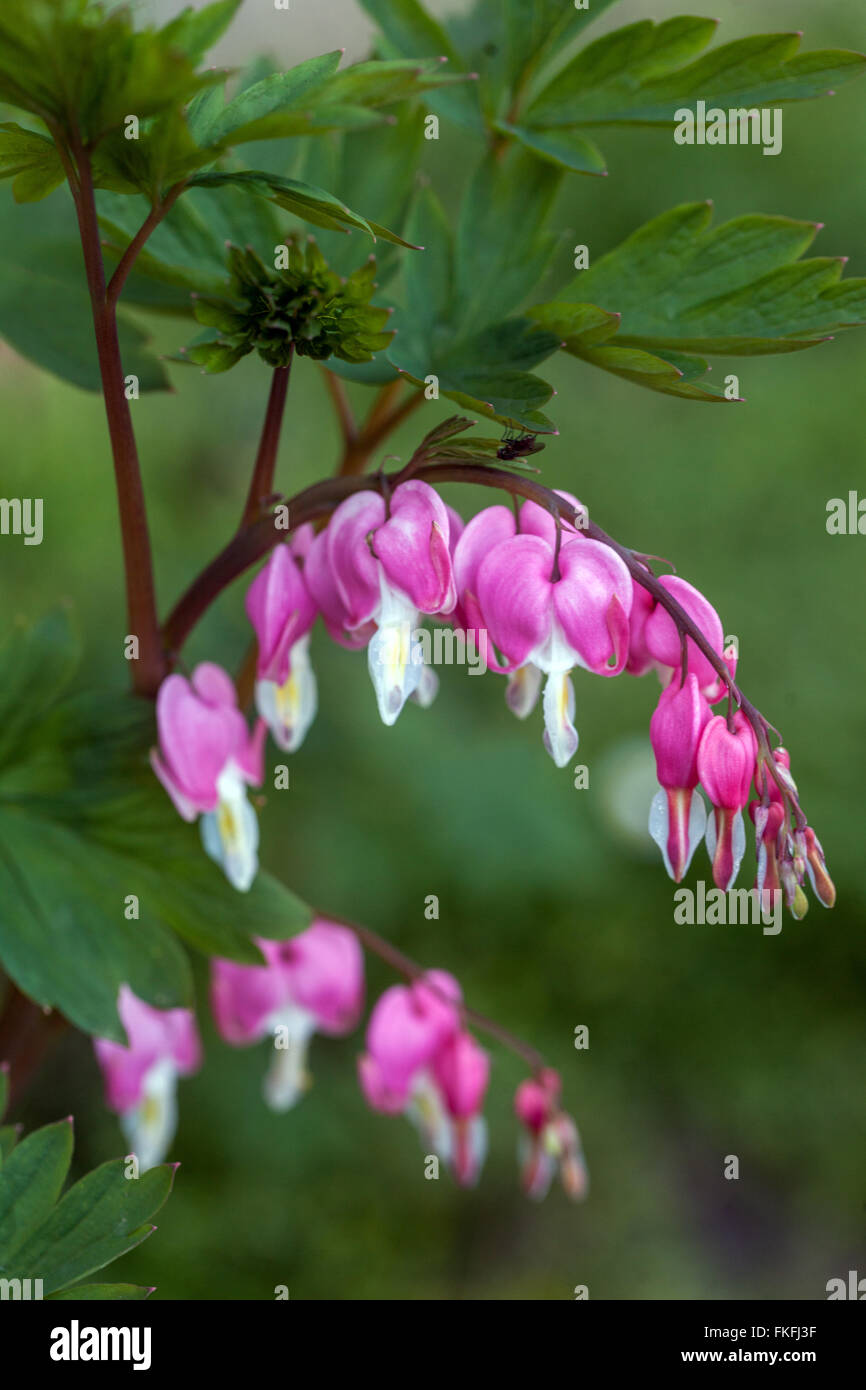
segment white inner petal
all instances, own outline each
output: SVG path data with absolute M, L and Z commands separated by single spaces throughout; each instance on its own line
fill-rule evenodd
M 272 1015 L 268 1022 L 268 1031 L 272 1040 L 273 1058 L 265 1079 L 263 1089 L 265 1099 L 270 1108 L 278 1112 L 284 1112 L 291 1108 L 309 1087 L 310 1081 L 306 1066 L 308 1047 L 316 1028 L 316 1016 L 303 1009 L 289 1005 Z
M 388 585 L 380 565 L 379 574 L 381 600 L 375 616 L 377 628 L 368 645 L 368 666 L 382 720 L 388 727 L 394 724 L 406 701 L 417 689 L 422 680 L 423 666 L 423 647 L 413 635 L 418 625 L 418 612 L 402 593 Z
M 558 767 L 565 767 L 577 750 L 579 741 L 577 730 L 574 726 L 575 703 L 574 688 L 569 675 L 565 671 L 549 674 L 544 688 L 543 707 L 545 728 L 544 745 Z
M 176 1131 L 177 1121 L 176 1087 L 178 1074 L 171 1058 L 162 1058 L 144 1076 L 142 1098 L 135 1108 L 121 1116 L 120 1124 L 131 1151 L 136 1156 L 140 1174 L 160 1163 L 165 1159 Z
M 561 673 L 570 671 L 574 666 L 584 664 L 577 653 L 568 641 L 557 619 L 552 618 L 549 632 L 545 640 L 529 655 L 528 660 L 545 673 Z
M 429 1073 L 422 1071 L 415 1078 L 412 1084 L 410 1100 L 405 1113 L 418 1131 L 422 1142 L 445 1163 L 451 1163 L 453 1140 L 451 1122 L 443 1106 L 440 1093 Z
M 509 678 L 506 693 L 506 704 L 519 719 L 525 719 L 534 708 L 537 702 L 541 687 L 542 672 L 538 667 L 529 661 L 513 672 Z
M 435 699 L 439 689 L 439 678 L 431 666 L 424 664 L 421 669 L 419 682 L 411 697 L 419 706 L 426 709 L 430 707 Z
M 256 684 L 255 696 L 257 711 L 268 727 L 277 745 L 286 752 L 296 752 L 300 747 L 317 713 L 317 683 L 309 657 L 309 633 L 290 649 L 290 673 L 283 686 L 271 681 L 260 680 Z
M 222 867 L 230 883 L 239 891 L 248 891 L 255 877 L 258 866 L 257 854 L 259 835 L 256 815 L 247 798 L 246 789 L 239 769 L 230 761 L 217 779 L 218 806 L 214 811 L 203 814 L 200 823 L 201 836 L 206 853 Z

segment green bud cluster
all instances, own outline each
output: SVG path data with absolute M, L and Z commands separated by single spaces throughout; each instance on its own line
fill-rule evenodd
M 253 350 L 272 367 L 288 366 L 293 353 L 322 361 L 334 356 L 351 363 L 366 362 L 389 344 L 394 333 L 384 330 L 390 311 L 369 303 L 375 288 L 375 262 L 372 257 L 345 280 L 330 269 L 312 238 L 303 247 L 293 240 L 286 241 L 286 268 L 270 270 L 252 250 L 230 247 L 228 259 L 230 278 L 227 296 L 199 296 L 195 302 L 195 315 L 200 324 L 214 332 L 206 341 L 199 340 L 186 351 L 189 358 L 213 373 L 227 370 Z

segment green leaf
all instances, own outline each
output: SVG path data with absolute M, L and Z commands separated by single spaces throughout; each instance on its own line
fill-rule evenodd
M 197 138 L 202 145 L 215 147 L 268 137 L 275 129 L 266 124 L 268 118 L 296 111 L 322 89 L 336 71 L 342 56 L 341 49 L 307 60 L 283 73 L 272 74 L 244 89 L 219 111 L 214 111 L 210 124 L 205 124 L 201 110 L 197 117 Z
M 128 1284 L 93 1284 L 91 1285 L 79 1285 L 47 1296 L 52 1301 L 122 1301 L 143 1300 L 149 1297 L 152 1289 Z
M 200 9 L 186 8 L 162 29 L 162 36 L 173 48 L 183 52 L 193 63 L 198 63 L 228 28 L 240 7 L 242 0 L 216 0 Z
M 251 245 L 263 259 L 273 256 L 273 247 L 284 239 L 279 216 L 273 205 L 262 197 L 251 197 L 248 189 L 223 186 L 216 188 L 191 188 L 178 200 L 150 238 L 137 263 L 142 273 L 163 283 L 206 294 L 224 292 L 226 280 L 226 244 Z M 101 228 L 110 238 L 108 250 L 118 259 L 149 211 L 145 200 L 100 193 L 97 200 Z M 127 288 L 124 296 L 133 304 L 141 301 L 146 292 L 140 282 Z M 192 314 L 192 301 L 187 297 L 183 300 L 187 313 Z
M 7 1125 L 0 1128 L 0 1166 L 11 1153 L 18 1142 L 20 1135 L 20 1125 Z
M 252 194 L 271 199 L 276 205 L 306 221 L 332 229 L 359 228 L 374 237 L 369 223 L 325 190 L 264 171 L 243 170 L 239 171 L 216 171 L 196 175 L 191 181 L 192 185 L 210 188 L 229 187 L 241 188 Z
M 237 894 L 203 852 L 197 828 L 182 822 L 149 767 L 148 748 L 155 740 L 152 709 L 128 696 L 62 696 L 69 674 L 68 644 L 55 617 L 15 635 L 0 656 L 0 669 L 11 683 L 0 696 L 0 961 L 20 989 L 43 1007 L 55 1007 L 86 1032 L 124 1042 L 115 1006 L 121 983 L 158 1008 L 186 1005 L 192 1000 L 189 964 L 178 935 L 202 951 L 256 963 L 260 958 L 252 936 L 287 936 L 309 924 L 311 912 L 280 884 L 262 873 L 249 894 Z M 124 905 L 130 894 L 139 898 L 139 920 L 125 920 Z
M 212 72 L 197 74 L 190 56 L 169 35 L 151 28 L 135 29 L 129 6 L 108 10 L 76 0 L 4 0 L 0 16 L 0 98 L 42 119 L 55 123 L 69 135 L 76 126 L 85 145 L 95 146 L 107 133 L 120 127 L 130 113 L 142 120 L 181 107 L 201 88 L 218 79 Z
M 0 1231 L 0 1260 L 17 1278 L 42 1277 L 45 1294 L 56 1292 L 119 1258 L 149 1236 L 154 1228 L 148 1223 L 170 1195 L 175 1171 L 172 1165 L 160 1165 L 133 1179 L 125 1176 L 126 1160 L 121 1158 L 104 1163 L 72 1186 L 57 1204 L 44 1211 L 36 1227 L 30 1226 L 26 1240 L 5 1251 Z M 45 1130 L 23 1141 L 0 1174 L 0 1187 L 17 1155 Z
M 14 1257 L 47 1218 L 59 1195 L 71 1161 L 73 1142 L 72 1124 L 68 1119 L 41 1129 L 24 1139 L 6 1159 L 0 1172 L 0 1269 L 5 1277 L 13 1276 L 18 1266 Z
M 479 166 L 462 200 L 455 245 L 455 286 L 453 320 L 456 330 L 475 329 L 499 320 L 520 306 L 545 272 L 556 242 L 544 227 L 564 174 L 563 170 L 533 158 L 525 151 L 513 148 L 502 161 L 491 154 Z
M 599 175 L 605 172 L 604 158 L 594 143 L 576 130 L 565 128 L 548 129 L 517 126 L 505 121 L 496 121 L 493 126 L 498 132 L 518 141 L 523 147 L 540 158 L 570 171 Z
M 40 200 L 63 182 L 65 175 L 61 160 L 52 142 L 36 132 L 28 130 L 15 123 L 0 123 L 0 179 L 12 177 L 13 198 L 20 203 Z
M 42 1128 L 22 1141 L 6 1159 L 0 1171 L 0 1275 L 3 1279 L 40 1280 L 44 1295 L 89 1300 L 100 1298 L 122 1300 L 144 1298 L 151 1291 L 124 1284 L 84 1285 L 69 1290 L 71 1284 L 120 1257 L 150 1235 L 155 1228 L 149 1223 L 171 1192 L 175 1169 L 171 1164 L 157 1167 L 136 1178 L 128 1177 L 125 1158 L 106 1162 L 73 1185 L 58 1202 L 72 1156 L 73 1134 L 71 1119 Z
M 187 348 L 184 355 L 190 362 L 201 367 L 211 374 L 219 374 L 229 370 L 253 350 L 251 346 L 243 347 L 235 347 L 216 340 L 206 342 L 194 343 Z
M 397 54 L 409 59 L 446 57 L 450 68 L 455 73 L 467 72 L 460 55 L 445 29 L 428 14 L 418 0 L 361 0 L 362 6 L 378 25 Z M 431 107 L 459 124 L 474 130 L 484 129 L 477 93 L 472 82 L 437 93 L 431 101 Z
M 519 427 L 540 432 L 553 432 L 554 427 L 550 419 L 540 409 L 551 397 L 553 392 L 549 384 L 534 376 L 521 372 L 449 369 L 446 365 L 439 373 L 439 393 L 464 408 L 513 428 Z M 419 386 L 423 385 L 423 379 L 402 368 L 408 380 Z
M 559 0 L 535 0 L 529 7 L 521 0 L 496 0 L 495 7 L 504 11 L 505 37 L 507 56 L 507 79 L 511 88 L 520 91 L 531 77 L 550 60 L 558 56 L 586 26 L 597 19 L 615 0 L 591 0 L 588 8 L 580 9 Z
M 521 124 L 538 127 L 617 123 L 671 124 L 678 109 L 701 98 L 710 107 L 759 106 L 814 97 L 863 72 L 866 58 L 854 52 L 836 49 L 799 55 L 800 34 L 763 34 L 737 40 L 696 59 L 714 36 L 716 21 L 684 16 L 657 23 L 644 19 L 607 34 L 580 52 L 526 108 Z
M 654 354 L 638 348 L 605 343 L 596 348 L 590 348 L 575 354 L 592 364 L 600 367 L 633 383 L 665 394 L 707 402 L 727 400 L 722 385 L 717 386 L 697 380 L 708 370 L 708 364 L 701 359 L 667 351 Z
M 2 1119 L 5 1113 L 8 1101 L 8 1084 L 9 1074 L 8 1063 L 4 1061 L 0 1061 L 0 1119 Z
M 370 222 L 324 189 L 265 171 L 244 170 L 232 172 L 213 171 L 194 176 L 190 186 L 211 188 L 232 187 L 243 189 L 254 195 L 270 199 L 274 204 L 303 220 L 330 230 L 362 229 L 374 240 L 379 237 L 410 249 L 417 249 L 387 228 Z
M 413 195 L 412 174 L 417 165 L 423 141 L 423 125 L 409 106 L 398 107 L 396 122 L 370 130 L 348 132 L 340 138 L 331 136 L 308 142 L 304 164 L 297 172 L 308 182 L 330 188 L 347 205 L 369 207 L 380 221 L 416 242 L 404 223 Z M 319 242 L 329 265 L 344 275 L 357 268 L 368 254 L 368 248 L 356 239 L 326 232 Z M 377 278 L 383 286 L 400 263 L 399 254 L 387 247 L 377 248 Z
M 16 207 L 0 195 L 0 335 L 17 351 L 63 379 L 87 390 L 101 390 L 90 304 L 70 199 L 56 200 L 50 221 L 37 206 Z M 124 372 L 137 375 L 141 391 L 166 390 L 170 385 L 164 366 L 147 348 L 147 334 L 120 316 L 119 326 Z
M 168 187 L 184 179 L 191 173 L 214 162 L 213 151 L 199 149 L 182 113 L 172 111 L 141 123 L 138 139 L 127 139 L 123 131 L 111 131 L 100 143 L 93 157 L 94 187 L 122 193 L 145 193 L 150 207 Z
M 464 407 L 508 425 L 548 430 L 553 427 L 540 409 L 554 394 L 549 384 L 530 374 L 528 370 L 556 350 L 560 342 L 558 337 L 538 328 L 526 319 L 513 319 L 489 327 L 450 345 L 444 357 L 407 363 L 398 368 L 417 385 L 423 385 L 425 376 L 433 372 L 438 378 L 440 393 Z M 389 355 L 396 360 L 396 349 Z
M 408 259 L 403 267 L 406 302 L 406 317 L 405 330 L 410 336 L 410 342 L 432 343 L 438 328 L 450 323 L 454 292 L 453 248 L 450 227 L 444 211 L 432 190 L 426 189 L 419 197 L 413 209 L 406 232 L 424 244 L 423 255 Z
M 45 716 L 60 695 L 66 691 L 80 662 L 80 642 L 67 609 L 62 607 L 51 613 L 33 628 L 21 620 L 16 621 L 11 635 L 1 648 L 3 679 L 0 689 L 0 767 L 14 760 L 34 722 Z
M 565 297 L 590 301 L 622 316 L 616 343 L 656 351 L 662 347 L 686 352 L 755 355 L 789 351 L 810 346 L 836 331 L 866 322 L 866 279 L 842 280 L 843 261 L 833 258 L 796 259 L 809 247 L 816 233 L 815 224 L 778 216 L 746 215 L 711 228 L 712 208 L 707 202 L 679 206 L 644 225 L 618 247 L 576 277 Z
M 560 338 L 523 318 L 487 323 L 488 307 L 475 316 L 481 326 L 471 331 L 458 323 L 453 251 L 448 223 L 435 196 L 428 189 L 418 198 L 406 231 L 425 245 L 425 252 L 404 262 L 405 308 L 394 315 L 399 333 L 387 355 L 400 372 L 420 387 L 429 375 L 437 376 L 440 393 L 464 407 L 507 425 L 548 430 L 553 427 L 540 408 L 552 397 L 552 388 L 527 370 L 559 347 Z M 513 285 L 501 287 L 497 302 L 508 303 L 516 292 Z
M 327 87 L 327 104 L 369 107 L 403 100 L 437 88 L 467 82 L 463 74 L 449 72 L 443 59 L 425 59 L 376 60 L 352 65 L 337 74 Z
M 527 311 L 529 318 L 559 338 L 563 347 L 571 351 L 597 345 L 617 332 L 621 315 L 602 310 L 591 304 L 583 303 L 572 303 L 558 300 L 538 305 Z

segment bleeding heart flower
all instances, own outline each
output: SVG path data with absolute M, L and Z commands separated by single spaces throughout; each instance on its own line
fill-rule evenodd
M 557 557 L 553 542 L 535 534 L 521 534 L 497 543 L 478 566 L 477 594 L 486 629 L 512 670 L 530 663 L 548 675 L 543 700 L 546 748 L 558 766 L 565 766 L 578 748 L 578 736 L 574 724 L 574 692 L 569 673 L 576 665 L 609 677 L 623 670 L 628 653 L 628 621 L 632 603 L 632 582 L 625 564 L 613 550 L 598 542 L 578 536 L 563 541 Z
M 433 970 L 409 986 L 395 986 L 385 991 L 373 1009 L 367 1030 L 367 1053 L 358 1060 L 361 1089 L 372 1108 L 388 1114 L 405 1113 L 418 1129 L 424 1143 L 451 1168 L 458 1182 L 465 1186 L 475 1182 L 483 1162 L 487 1134 L 480 1111 L 489 1075 L 489 1060 L 472 1037 L 460 1028 L 460 987 L 447 972 Z
M 200 815 L 202 840 L 207 854 L 220 864 L 233 887 L 247 892 L 257 872 L 258 823 L 246 796 L 245 784 L 260 784 L 263 774 L 262 760 L 265 725 L 260 723 L 251 737 L 237 703 L 235 688 L 226 671 L 211 662 L 197 665 L 190 681 L 179 675 L 169 675 L 159 688 L 156 705 L 159 748 L 151 751 L 151 765 L 183 818 L 190 822 Z
M 177 1123 L 176 1086 L 178 1077 L 192 1074 L 201 1066 L 201 1046 L 195 1017 L 191 1010 L 180 1008 L 159 1011 L 140 999 L 124 984 L 119 993 L 118 1012 L 127 1035 L 126 1046 L 107 1039 L 94 1038 L 94 1050 L 104 1077 L 106 1104 L 120 1116 L 121 1127 L 142 1172 L 163 1161 L 173 1140 Z
M 650 739 L 655 755 L 660 789 L 650 806 L 649 833 L 661 849 L 668 875 L 678 884 L 685 874 L 698 843 L 703 839 L 706 827 L 706 811 L 702 798 L 693 793 L 698 784 L 697 753 L 703 729 L 712 716 L 709 705 L 699 689 L 697 676 L 690 673 L 681 687 L 676 679 L 661 693 L 658 705 L 650 721 Z
M 721 621 L 715 609 L 695 587 L 676 575 L 663 575 L 658 582 L 682 607 L 713 649 L 721 657 L 724 651 L 724 639 Z M 683 652 L 681 638 L 673 619 L 660 604 L 656 604 L 647 617 L 644 626 L 644 642 L 646 651 L 656 663 L 668 668 L 671 674 L 682 666 Z M 692 639 L 688 638 L 685 644 L 687 672 L 697 676 L 701 691 L 712 704 L 724 692 L 724 686 L 712 664 Z
M 573 1119 L 560 1108 L 559 1100 L 561 1084 L 558 1074 L 549 1068 L 521 1083 L 515 1093 L 514 1110 L 527 1132 L 520 1152 L 522 1185 L 528 1196 L 536 1200 L 542 1200 L 549 1189 L 554 1173 L 558 1166 L 564 1190 L 572 1199 L 581 1199 L 588 1191 L 588 1177 L 578 1131 Z
M 272 552 L 267 563 L 252 582 L 246 597 L 246 608 L 258 640 L 256 707 L 280 748 L 291 753 L 299 748 L 315 716 L 317 704 L 317 688 L 309 657 L 309 633 L 316 617 L 316 607 L 299 566 L 287 544 L 279 544 Z
M 737 710 L 733 719 L 733 729 L 729 730 L 725 716 L 713 716 L 704 727 L 698 748 L 697 767 L 700 781 L 714 808 L 714 816 L 708 820 L 706 836 L 707 847 L 713 864 L 713 878 L 717 887 L 726 892 L 735 882 L 745 850 L 745 830 L 741 809 L 747 805 L 757 757 L 757 740 L 750 724 L 742 712 Z
M 388 507 L 382 495 L 365 489 L 350 496 L 337 507 L 324 533 L 313 544 L 305 569 L 310 588 L 333 634 L 339 632 L 345 644 L 367 645 L 369 669 L 383 723 L 391 726 L 422 678 L 423 650 L 414 637 L 420 614 L 449 614 L 456 600 L 449 547 L 450 521 L 447 508 L 432 488 L 419 480 L 411 480 L 395 488 Z
M 217 958 L 212 963 L 211 1004 L 218 1031 L 225 1040 L 238 1046 L 253 1043 L 268 1035 L 274 1038 L 274 1060 L 265 1081 L 264 1095 L 273 1110 L 284 1111 L 292 1107 L 310 1084 L 305 1064 L 309 1044 L 316 1031 L 337 1037 L 355 1028 L 363 1006 L 364 984 L 363 955 L 355 934 L 343 926 L 317 918 L 310 927 L 287 941 L 256 940 L 266 962 L 263 966 L 248 966 Z

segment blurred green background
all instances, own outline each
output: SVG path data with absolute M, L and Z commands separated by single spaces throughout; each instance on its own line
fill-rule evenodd
M 715 366 L 738 374 L 746 404 L 718 408 L 659 396 L 567 359 L 538 369 L 560 392 L 553 406 L 561 434 L 542 455 L 543 481 L 575 491 L 603 527 L 637 549 L 663 555 L 711 597 L 740 646 L 742 686 L 783 733 L 807 811 L 823 842 L 840 897 L 831 915 L 813 900 L 807 918 L 768 938 L 756 927 L 675 926 L 670 883 L 651 842 L 627 827 L 644 822 L 649 792 L 647 723 L 658 693 L 655 681 L 576 679 L 581 752 L 591 783 L 584 792 L 543 753 L 540 712 L 521 725 L 505 709 L 501 678 L 445 669 L 433 708 L 408 707 L 393 730 L 379 724 L 364 659 L 314 637 L 321 712 L 291 770 L 291 791 L 272 796 L 263 820 L 265 862 L 318 907 L 365 921 L 421 961 L 456 972 L 470 1002 L 540 1047 L 564 1077 L 565 1099 L 581 1127 L 593 1184 L 586 1204 L 573 1208 L 556 1187 L 539 1207 L 518 1192 L 512 1095 L 523 1069 L 495 1045 L 489 1101 L 490 1155 L 477 1191 L 424 1180 L 422 1151 L 408 1123 L 368 1112 L 353 1072 L 363 1036 L 313 1042 L 314 1088 L 292 1114 L 272 1116 L 259 1097 L 268 1049 L 232 1050 L 217 1039 L 207 1017 L 204 967 L 198 985 L 208 1064 L 181 1088 L 177 1184 L 153 1238 L 112 1268 L 110 1277 L 157 1285 L 156 1298 L 269 1299 L 279 1283 L 300 1299 L 569 1299 L 582 1283 L 596 1299 L 824 1298 L 827 1279 L 866 1265 L 863 817 L 861 791 L 866 734 L 863 587 L 866 539 L 826 534 L 826 500 L 865 486 L 861 429 L 866 336 L 855 332 L 808 352 Z M 866 275 L 865 85 L 854 83 L 833 100 L 785 108 L 783 153 L 674 147 L 669 131 L 608 131 L 609 180 L 568 180 L 556 220 L 597 256 L 646 219 L 680 201 L 713 196 L 719 220 L 744 212 L 784 213 L 825 222 L 816 252 L 851 256 L 848 273 Z M 66 594 L 81 613 L 92 682 L 120 685 L 124 604 L 115 505 L 101 403 L 0 349 L 0 493 L 45 498 L 45 540 L 40 548 L 3 541 L 4 625 L 18 611 L 34 617 Z M 167 606 L 236 525 L 268 387 L 266 370 L 248 359 L 227 378 L 172 368 L 178 393 L 135 403 L 162 605 Z M 15 1115 L 29 1126 L 75 1112 L 80 1170 L 123 1151 L 86 1038 L 67 1037 Z M 353 6 L 299 4 L 297 21 L 248 5 L 218 52 L 222 62 L 268 47 L 285 63 L 348 41 L 362 57 L 365 27 Z M 724 40 L 764 29 L 805 28 L 805 46 L 866 47 L 862 4 L 712 0 Z M 291 492 L 334 468 L 339 442 L 318 368 L 303 360 L 296 367 L 276 483 Z M 191 641 L 186 657 L 237 665 L 248 641 L 242 584 L 224 596 Z M 424 167 L 453 209 L 475 153 L 469 136 L 443 124 L 441 142 L 424 147 Z M 446 402 L 427 405 L 386 448 L 405 457 L 425 429 L 450 412 Z M 590 35 L 646 13 L 645 5 L 622 3 Z M 448 499 L 468 515 L 483 499 L 452 488 Z M 370 999 L 392 980 L 370 961 Z M 160 324 L 159 341 L 172 350 L 185 330 Z M 440 921 L 424 920 L 424 897 L 439 895 Z M 739 1181 L 722 1176 L 727 1154 L 740 1157 Z M 574 1050 L 576 1025 L 589 1026 L 590 1050 Z M 690 7 L 654 2 L 655 19 Z

